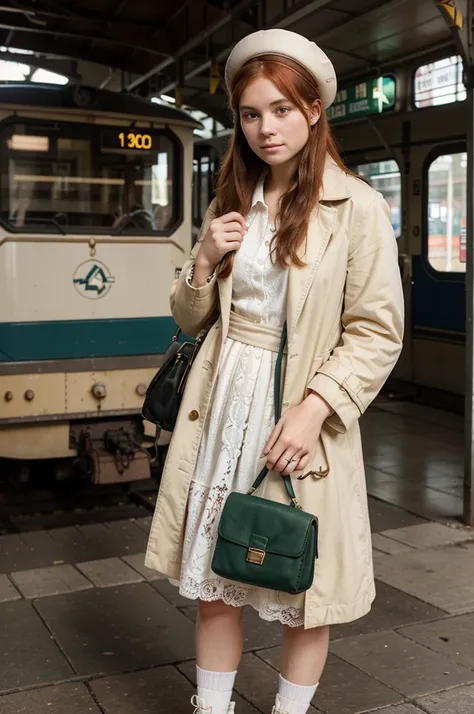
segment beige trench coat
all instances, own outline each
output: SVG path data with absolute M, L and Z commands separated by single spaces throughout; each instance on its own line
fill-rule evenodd
M 370 531 L 362 451 L 358 420 L 383 386 L 401 351 L 403 327 L 403 300 L 396 245 L 388 207 L 381 195 L 361 181 L 342 172 L 332 160 L 327 161 L 319 204 L 310 221 L 306 244 L 299 253 L 307 265 L 301 268 L 290 266 L 287 307 L 288 354 L 283 387 L 282 411 L 301 403 L 310 388 L 321 394 L 335 412 L 327 419 L 305 472 L 295 472 L 293 480 L 297 498 L 305 509 L 319 518 L 319 552 L 313 585 L 305 594 L 304 628 L 355 620 L 368 612 L 375 596 Z M 186 333 L 195 336 L 217 308 L 220 315 L 211 328 L 191 370 L 166 462 L 147 548 L 146 565 L 174 579 L 179 579 L 188 494 L 222 349 L 227 336 L 232 292 L 232 277 L 219 279 L 197 290 L 186 284 L 185 276 L 199 245 L 199 241 L 172 288 L 171 306 L 174 319 Z M 271 471 L 259 492 L 264 497 L 286 503 L 287 499 L 281 476 Z M 211 203 L 198 238 L 201 242 L 213 217 Z M 307 473 L 330 470 L 324 479 L 310 474 L 302 480 L 296 478 Z M 254 465 L 256 475 L 264 464 L 264 458 Z

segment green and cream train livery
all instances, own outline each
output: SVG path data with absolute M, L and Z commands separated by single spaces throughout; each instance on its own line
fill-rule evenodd
M 0 458 L 20 460 L 75 457 L 87 465 L 95 482 L 132 480 L 149 474 L 149 453 L 143 449 L 144 425 L 140 415 L 145 391 L 158 366 L 175 327 L 169 310 L 169 286 L 191 249 L 192 215 L 193 131 L 200 126 L 188 113 L 164 104 L 156 104 L 134 96 L 81 87 L 30 85 L 0 85 Z

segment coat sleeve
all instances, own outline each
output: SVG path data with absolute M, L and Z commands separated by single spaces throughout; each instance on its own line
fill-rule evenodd
M 322 396 L 334 410 L 327 420 L 328 425 L 342 433 L 348 430 L 364 412 L 379 392 L 394 366 L 402 349 L 404 317 L 403 293 L 397 255 L 397 246 L 391 223 L 389 207 L 380 194 L 376 193 L 375 197 L 355 229 L 349 254 L 342 317 L 343 332 L 340 341 L 326 361 L 306 386 Z
M 189 258 L 185 263 L 178 278 L 172 283 L 170 298 L 171 312 L 178 326 L 189 336 L 196 337 L 209 320 L 218 307 L 218 298 L 217 281 L 215 277 L 210 282 L 199 288 L 192 287 L 187 281 L 188 273 L 194 261 L 211 222 L 215 216 L 215 198 L 206 211 L 197 240 L 192 250 Z

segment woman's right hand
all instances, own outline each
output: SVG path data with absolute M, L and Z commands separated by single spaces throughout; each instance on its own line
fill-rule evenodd
M 241 214 L 237 212 L 231 212 L 212 220 L 196 257 L 196 269 L 206 270 L 212 273 L 216 267 L 227 253 L 231 251 L 238 251 L 247 230 L 245 220 Z

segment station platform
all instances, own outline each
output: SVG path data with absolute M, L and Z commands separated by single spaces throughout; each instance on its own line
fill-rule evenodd
M 474 531 L 459 523 L 462 510 L 462 418 L 409 403 L 380 401 L 362 419 L 378 595 L 370 614 L 361 620 L 332 628 L 329 661 L 310 710 L 322 714 L 359 714 L 376 711 L 386 714 L 470 714 L 474 713 Z M 194 624 L 197 603 L 180 597 L 168 581 L 143 566 L 150 516 L 131 519 L 0 536 L 0 714 L 191 714 L 194 689 Z M 251 609 L 245 612 L 246 628 L 245 651 L 237 678 L 234 696 L 237 714 L 270 714 L 274 702 L 282 629 L 278 624 L 263 622 Z

